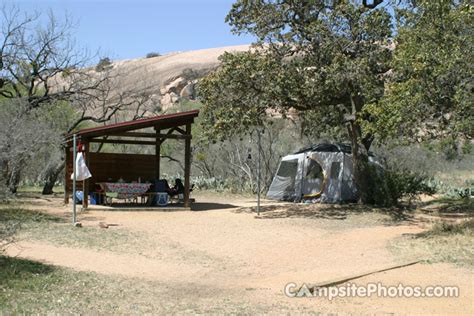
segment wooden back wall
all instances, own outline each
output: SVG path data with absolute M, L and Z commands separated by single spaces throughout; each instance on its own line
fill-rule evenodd
M 115 153 L 89 153 L 87 157 L 88 161 L 88 166 L 92 176 L 89 180 L 89 192 L 95 192 L 95 184 L 98 182 L 117 182 L 117 180 L 121 178 L 127 182 L 138 181 L 139 176 L 141 178 L 141 182 L 152 181 L 155 176 L 155 156 L 153 155 L 127 154 Z M 72 193 L 72 184 L 71 175 L 73 171 L 72 158 L 67 159 L 66 174 L 67 183 L 66 188 L 68 193 Z M 82 181 L 77 181 L 77 190 L 82 190 L 83 186 Z

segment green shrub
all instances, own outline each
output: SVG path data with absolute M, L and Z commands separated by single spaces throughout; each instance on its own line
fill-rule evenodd
M 456 140 L 453 138 L 445 138 L 447 139 L 443 139 L 439 142 L 438 146 L 440 150 L 444 155 L 445 159 L 449 161 L 454 159 L 461 158 L 458 156 L 460 156 L 458 151 L 457 144 Z
M 161 54 L 157 52 L 149 52 L 151 53 L 146 54 L 146 58 L 152 58 L 161 56 Z
M 373 186 L 372 190 L 374 204 L 381 206 L 391 206 L 399 204 L 401 200 L 408 198 L 409 203 L 419 195 L 424 194 L 432 195 L 432 194 L 436 193 L 436 187 L 431 177 L 424 173 L 412 170 L 406 167 L 403 167 L 392 164 L 383 169 L 377 166 L 374 166 L 371 172 L 371 177 L 375 180 L 371 182 Z
M 193 177 L 191 180 L 193 184 L 194 184 L 196 189 L 203 190 L 212 190 L 220 192 L 229 189 L 229 185 L 225 180 L 216 178 L 214 177 L 210 178 L 202 176 L 196 176 L 198 177 Z
M 389 167 L 385 173 L 385 179 L 390 197 L 394 203 L 399 201 L 404 198 L 409 198 L 410 202 L 419 195 L 424 194 L 432 195 L 436 193 L 436 187 L 432 183 L 432 178 L 421 172 L 416 171 L 403 168 Z
M 100 59 L 99 63 L 96 65 L 95 69 L 97 72 L 101 72 L 112 68 L 112 62 L 109 57 L 105 57 L 101 59 Z
M 474 195 L 474 180 L 466 180 L 461 186 L 450 184 L 452 183 L 447 183 L 443 181 L 435 179 L 431 179 L 430 183 L 437 188 L 437 193 L 441 194 L 447 198 L 453 198 L 457 199 L 461 198 L 465 198 L 467 199 Z
M 466 155 L 471 154 L 473 151 L 473 143 L 472 145 L 471 141 L 465 141 L 462 146 L 462 153 Z

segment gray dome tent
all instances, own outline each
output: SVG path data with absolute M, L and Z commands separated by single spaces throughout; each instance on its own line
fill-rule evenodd
M 267 193 L 267 198 L 271 199 L 300 202 L 303 199 L 320 199 L 321 202 L 334 203 L 346 201 L 355 201 L 357 198 L 357 191 L 353 177 L 353 170 L 351 150 L 351 146 L 344 144 L 318 144 L 303 149 L 293 154 L 288 155 L 282 158 L 276 174 Z M 374 157 L 370 154 L 369 161 L 375 163 Z

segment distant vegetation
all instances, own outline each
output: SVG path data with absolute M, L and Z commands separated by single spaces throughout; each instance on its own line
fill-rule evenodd
M 0 200 L 9 194 L 16 194 L 19 185 L 26 182 L 42 183 L 44 194 L 53 194 L 53 188 L 64 169 L 64 135 L 88 125 L 104 123 L 115 117 L 117 113 L 123 110 L 134 111 L 136 119 L 147 113 L 141 108 L 150 99 L 150 95 L 142 91 L 138 86 L 117 90 L 114 81 L 124 74 L 111 73 L 112 61 L 107 57 L 102 58 L 95 68 L 98 72 L 88 71 L 93 58 L 87 51 L 75 46 L 71 31 L 74 25 L 67 16 L 60 20 L 51 14 L 44 17 L 39 13 L 26 13 L 13 6 L 6 5 L 0 8 L 3 19 L 0 34 Z
M 151 52 L 147 54 L 146 53 L 146 58 L 150 58 L 157 57 L 161 56 L 161 54 L 157 52 Z
M 354 168 L 354 180 L 363 204 L 379 204 L 394 203 L 403 196 L 430 191 L 424 184 L 428 179 L 416 174 L 419 170 L 390 171 L 391 177 L 380 177 L 368 162 L 368 152 L 376 147 L 415 144 L 439 144 L 450 161 L 462 155 L 460 148 L 469 148 L 474 134 L 472 74 L 473 38 L 466 30 L 474 26 L 472 15 L 473 6 L 466 1 L 375 1 L 369 5 L 367 1 L 322 1 L 309 4 L 303 1 L 285 2 L 262 1 L 258 3 L 238 0 L 233 6 L 226 19 L 236 34 L 249 33 L 258 38 L 252 51 L 237 53 L 226 53 L 220 57 L 222 66 L 201 81 L 199 91 L 204 107 L 204 129 L 209 138 L 217 141 L 230 140 L 265 126 L 273 119 L 267 113 L 275 113 L 299 122 L 302 134 L 315 140 L 326 136 L 339 141 L 343 140 L 352 144 L 352 161 Z
M 398 6 L 393 2 L 371 8 L 357 2 L 343 1 L 336 7 L 313 7 L 322 14 L 314 15 L 301 1 L 283 5 L 265 0 L 262 9 L 268 14 L 257 14 L 260 8 L 249 2 L 237 1 L 226 19 L 236 33 L 250 32 L 265 40 L 257 43 L 253 52 L 223 54 L 220 58 L 221 66 L 209 74 L 209 69 L 184 69 L 181 76 L 196 86 L 198 102 L 185 101 L 166 109 L 167 113 L 201 107 L 201 114 L 193 128 L 193 172 L 196 188 L 256 193 L 256 170 L 258 151 L 262 156 L 263 192 L 269 187 L 280 157 L 310 144 L 325 141 L 349 142 L 354 147 L 354 164 L 359 164 L 359 188 L 372 192 L 365 202 L 384 205 L 414 198 L 420 193 L 438 192 L 451 196 L 462 196 L 472 185 L 473 173 L 472 66 L 470 62 L 472 39 L 464 30 L 473 23 L 468 14 L 472 8 L 464 2 L 436 1 L 417 1 Z M 116 71 L 110 71 L 113 64 L 109 57 L 103 57 L 92 71 L 81 71 L 92 62 L 90 57 L 79 54 L 80 50 L 69 45 L 73 40 L 70 23 L 56 23 L 54 16 L 47 22 L 37 16 L 23 20 L 23 15 L 4 12 L 4 16 L 14 17 L 0 39 L 6 48 L 0 76 L 0 195 L 15 193 L 20 185 L 44 185 L 42 193 L 51 194 L 55 185 L 61 184 L 64 167 L 62 140 L 64 134 L 88 126 L 123 120 L 131 112 L 134 119 L 150 113 L 141 108 L 151 97 L 137 86 L 116 96 Z M 162 147 L 164 169 L 170 178 L 182 174 L 182 143 L 170 139 Z M 382 184 L 365 164 L 368 149 L 385 158 L 388 176 Z M 153 149 L 134 146 L 105 144 L 101 150 L 153 153 Z M 282 16 L 286 12 L 297 12 L 306 17 L 291 22 Z M 255 128 L 263 130 L 262 148 L 257 148 Z M 47 52 L 39 50 L 36 44 L 46 40 L 52 43 Z M 63 89 L 53 90 L 51 82 L 59 77 L 64 83 Z M 154 109 L 159 109 L 160 100 L 153 99 Z M 147 58 L 159 56 L 158 52 L 149 52 Z M 269 45 L 281 39 L 281 45 Z M 325 45 L 318 45 L 323 38 Z
M 95 69 L 97 72 L 101 72 L 112 68 L 113 67 L 112 62 L 109 57 L 104 57 L 103 59 L 102 57 L 96 66 Z

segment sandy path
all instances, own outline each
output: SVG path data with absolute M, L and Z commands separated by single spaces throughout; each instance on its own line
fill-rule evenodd
M 198 212 L 87 212 L 79 216 L 85 226 L 97 226 L 98 221 L 119 224 L 118 228 L 147 233 L 151 244 L 145 253 L 135 254 L 63 247 L 32 241 L 22 242 L 8 249 L 9 254 L 42 261 L 79 270 L 164 282 L 171 284 L 197 284 L 203 287 L 217 286 L 233 291 L 235 297 L 246 297 L 255 304 L 262 302 L 270 303 L 274 301 L 296 306 L 303 306 L 322 311 L 358 311 L 364 313 L 383 312 L 428 313 L 448 313 L 467 314 L 472 311 L 473 283 L 472 271 L 455 268 L 450 265 L 417 265 L 358 279 L 355 283 L 380 282 L 387 285 L 410 284 L 425 286 L 432 285 L 458 285 L 461 289 L 461 297 L 441 299 L 371 298 L 345 298 L 330 302 L 326 300 L 312 298 L 290 299 L 283 295 L 283 288 L 288 282 L 303 283 L 316 283 L 362 272 L 384 268 L 396 264 L 395 259 L 385 246 L 388 241 L 403 234 L 420 232 L 420 228 L 413 226 L 380 226 L 336 230 L 328 229 L 315 220 L 305 218 L 277 219 L 256 219 L 253 214 L 233 212 L 237 206 L 249 206 L 252 200 L 246 199 L 233 200 L 226 197 L 212 197 L 211 203 L 221 203 L 224 208 Z M 66 210 L 60 207 L 53 210 L 58 214 Z
M 289 280 L 297 282 L 318 282 L 365 271 L 370 267 L 378 269 L 395 264 L 384 248 L 386 240 L 399 233 L 392 228 L 375 228 L 369 231 L 345 233 L 330 238 L 323 233 L 317 231 L 312 234 L 299 231 L 290 236 L 272 232 L 272 236 L 263 229 L 258 229 L 261 238 L 243 239 L 239 234 L 225 234 L 226 230 L 218 232 L 214 229 L 213 241 L 209 242 L 209 237 L 202 234 L 185 235 L 176 230 L 168 234 L 161 231 L 156 241 L 169 240 L 172 246 L 159 247 L 159 258 L 154 257 L 155 253 L 148 252 L 143 255 L 58 246 L 45 243 L 24 241 L 14 244 L 7 249 L 7 254 L 38 260 L 60 266 L 64 266 L 83 271 L 93 271 L 106 274 L 115 274 L 132 277 L 169 282 L 178 279 L 196 282 L 214 282 L 252 286 L 263 286 L 278 289 Z M 384 238 L 372 242 L 371 234 L 384 234 Z M 172 239 L 172 234 L 177 234 L 178 241 Z M 239 244 L 236 239 L 243 240 Z
M 197 265 L 193 267 L 187 264 L 184 270 L 182 265 L 175 261 L 169 260 L 155 260 L 139 255 L 123 255 L 112 252 L 98 251 L 80 248 L 59 247 L 49 244 L 30 242 L 21 242 L 9 247 L 7 251 L 9 255 L 16 256 L 38 260 L 50 264 L 72 268 L 81 271 L 92 271 L 104 274 L 113 275 L 117 275 L 169 282 L 178 278 L 188 279 L 197 273 L 203 273 L 204 269 Z

